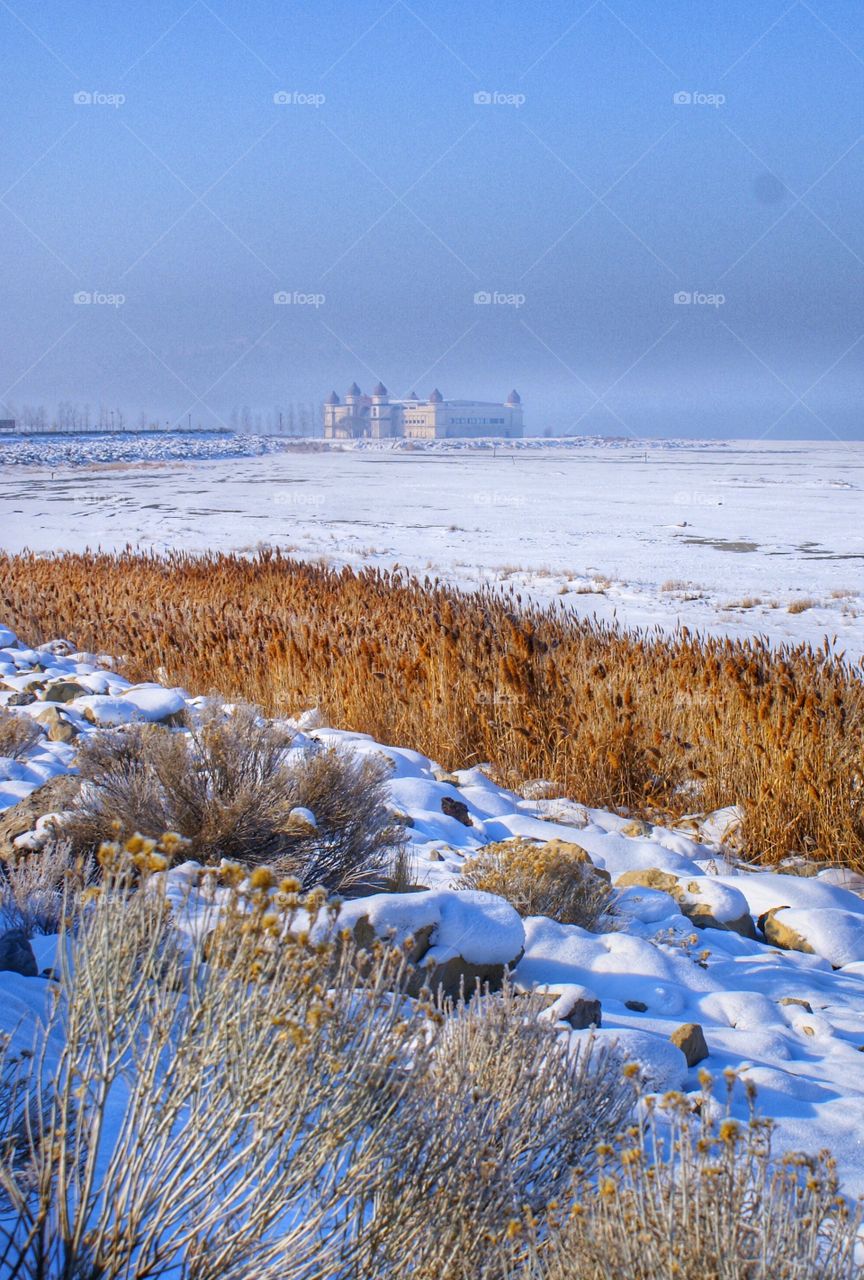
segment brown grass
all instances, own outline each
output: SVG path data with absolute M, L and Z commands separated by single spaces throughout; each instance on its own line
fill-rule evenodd
M 268 550 L 251 559 L 230 555 L 83 554 L 51 558 L 0 556 L 3 619 L 32 644 L 63 634 L 84 648 L 113 651 L 131 678 L 157 677 L 200 693 L 215 688 L 283 715 L 316 704 L 333 723 L 422 750 L 449 768 L 490 761 L 513 784 L 528 778 L 550 778 L 567 794 L 594 805 L 664 816 L 740 803 L 746 815 L 744 836 L 749 854 L 774 861 L 792 852 L 864 865 L 864 673 L 825 646 L 771 649 L 758 639 L 742 641 L 619 631 L 605 624 L 574 618 L 559 606 L 524 605 L 519 595 L 483 590 L 465 596 L 436 582 L 373 570 L 358 573 L 296 563 Z

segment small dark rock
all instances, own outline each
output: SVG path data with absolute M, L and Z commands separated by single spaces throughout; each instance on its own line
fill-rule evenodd
M 15 972 L 27 977 L 38 977 L 38 966 L 30 943 L 25 932 L 20 929 L 10 929 L 0 934 L 0 971 Z
M 22 706 L 29 705 L 37 701 L 35 694 L 29 691 L 21 691 L 11 694 L 6 701 L 6 706 Z
M 647 1012 L 648 1008 L 647 1004 L 639 1000 L 627 1000 L 625 1003 L 625 1007 L 631 1011 L 643 1013 Z
M 446 816 L 450 816 L 454 818 L 465 826 L 468 827 L 473 826 L 467 805 L 463 801 L 455 799 L 449 796 L 444 796 L 441 800 L 441 810 Z

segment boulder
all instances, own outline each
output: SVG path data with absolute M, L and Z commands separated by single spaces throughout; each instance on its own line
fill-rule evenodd
M 602 1005 L 595 993 L 584 987 L 573 987 L 568 990 L 559 1002 L 558 1015 L 561 1019 L 569 1023 L 574 1030 L 581 1030 L 591 1027 L 600 1027 L 602 1023 Z
M 657 868 L 628 871 L 617 878 L 616 887 L 638 886 L 667 893 L 672 897 L 683 914 L 699 929 L 712 928 L 735 932 L 742 936 L 756 940 L 757 933 L 744 896 L 736 889 L 709 876 L 680 877 Z
M 650 835 L 651 829 L 646 822 L 638 818 L 634 818 L 627 822 L 618 830 L 618 834 L 632 838 L 644 838 Z
M 0 934 L 0 971 L 14 972 L 26 977 L 34 977 L 38 975 L 38 968 L 36 959 L 30 943 L 25 932 L 21 929 L 9 929 Z
M 766 938 L 771 944 L 782 948 L 815 954 L 837 968 L 864 962 L 864 916 L 859 910 L 851 911 L 833 907 L 794 908 L 782 907 L 770 910 L 760 920 Z
M 709 1052 L 702 1027 L 697 1023 L 687 1023 L 680 1026 L 673 1031 L 670 1037 L 671 1042 L 684 1053 L 688 1067 L 693 1067 L 708 1057 Z
M 441 809 L 443 814 L 454 818 L 465 826 L 470 827 L 473 825 L 468 808 L 464 801 L 459 800 L 449 796 L 444 796 L 441 800 Z
M 780 907 L 771 909 L 759 917 L 758 923 L 768 943 L 780 949 L 787 950 L 793 950 L 813 954 L 813 947 L 792 927 L 777 918 L 778 913 L 789 909 L 784 907 Z
M 72 680 L 61 680 L 50 684 L 46 687 L 43 696 L 45 702 L 66 703 L 71 702 L 79 697 L 91 694 L 92 690 Z
M 432 771 L 436 781 L 456 787 L 460 786 L 460 780 L 456 775 L 436 766 Z
M 5 705 L 9 707 L 24 706 L 29 705 L 37 701 L 35 694 L 29 691 L 19 691 L 10 695 L 6 700 Z
M 50 705 L 41 709 L 33 715 L 33 719 L 47 730 L 48 741 L 70 743 L 78 734 L 78 730 L 68 717 L 62 714 L 55 705 Z
M 413 971 L 408 975 L 407 994 L 416 995 L 424 987 L 457 1000 L 462 992 L 469 998 L 477 987 L 499 990 L 506 972 L 521 959 L 526 934 L 520 917 L 508 901 L 479 891 L 427 890 L 423 892 L 380 894 L 343 903 L 338 925 L 352 929 L 357 945 L 369 950 L 375 939 L 390 939 L 398 946 L 408 947 L 406 954 Z M 328 929 L 322 922 L 318 929 Z
M 75 775 L 61 774 L 35 789 L 26 797 L 0 814 L 0 859 L 15 859 L 20 853 L 15 844 L 16 839 L 33 830 L 39 818 L 47 814 L 61 812 L 71 807 L 80 792 L 80 781 Z

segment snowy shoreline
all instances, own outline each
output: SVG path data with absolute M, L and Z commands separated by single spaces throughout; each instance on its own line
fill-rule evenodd
M 640 1062 L 651 1088 L 698 1091 L 700 1066 L 717 1076 L 730 1067 L 758 1086 L 760 1109 L 777 1120 L 779 1147 L 833 1150 L 846 1192 L 864 1193 L 864 905 L 858 877 L 833 867 L 808 877 L 744 868 L 721 839 L 722 813 L 693 833 L 635 822 L 534 786 L 550 798 L 529 799 L 499 787 L 477 767 L 448 774 L 411 748 L 380 744 L 367 735 L 331 729 L 309 715 L 299 720 L 293 750 L 319 750 L 323 745 L 386 757 L 392 765 L 389 793 L 394 810 L 408 817 L 412 878 L 428 892 L 355 898 L 346 910 L 352 920 L 363 914 L 377 927 L 408 932 L 431 925 L 433 946 L 481 959 L 513 953 L 515 983 L 559 997 L 558 1010 L 585 990 L 603 1006 L 598 1037 Z M 199 705 L 182 690 L 128 682 L 103 655 L 75 653 L 62 640 L 31 649 L 0 628 L 0 701 L 15 715 L 34 719 L 50 705 L 77 736 L 143 720 L 158 722 Z M 629 872 L 630 887 L 619 889 L 612 928 L 597 933 L 539 916 L 519 922 L 511 912 L 452 896 L 452 886 L 468 858 L 486 844 L 516 837 L 539 842 L 559 840 L 579 847 L 614 883 Z M 46 735 L 19 760 L 0 759 L 0 810 L 8 810 L 49 779 L 74 770 L 75 741 L 50 740 Z M 2 1030 L 24 1034 L 39 1003 L 32 984 L 45 980 L 5 973 Z M 188 863 L 164 873 L 169 898 L 183 908 L 184 920 L 213 909 L 200 895 L 200 868 Z M 669 1036 L 689 1022 L 702 1027 L 709 1056 L 691 1067 Z M 774 910 L 780 923 L 806 941 L 811 951 L 791 950 L 765 940 L 765 913 Z M 69 702 L 53 703 L 44 696 L 58 682 L 75 683 Z M 20 844 L 38 857 L 40 826 Z M 49 941 L 39 940 L 40 967 L 51 965 Z M 562 1024 L 562 1030 L 579 1039 L 594 1033 Z

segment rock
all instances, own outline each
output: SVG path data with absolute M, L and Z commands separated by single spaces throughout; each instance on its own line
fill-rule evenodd
M 11 694 L 4 705 L 11 707 L 29 705 L 37 701 L 35 694 L 28 691 L 21 691 Z
M 0 971 L 14 972 L 26 977 L 38 977 L 38 968 L 35 956 L 30 943 L 25 932 L 20 929 L 10 929 L 0 934 Z
M 648 1011 L 648 1005 L 641 1000 L 629 1000 L 625 1002 L 625 1007 L 632 1011 L 643 1013 Z
M 696 928 L 712 928 L 735 932 L 742 936 L 756 940 L 757 934 L 746 900 L 741 892 L 709 876 L 681 877 L 656 868 L 626 872 L 617 878 L 616 887 L 638 886 L 667 893 L 673 898 L 681 911 Z
M 560 855 L 578 862 L 583 865 L 596 875 L 611 884 L 611 875 L 606 870 L 595 865 L 586 850 L 575 842 L 555 838 L 541 845 L 545 852 L 552 855 Z
M 47 686 L 42 697 L 46 702 L 65 703 L 73 701 L 79 697 L 91 694 L 92 690 L 74 681 L 68 680 L 60 680 Z
M 626 872 L 617 878 L 616 886 L 623 888 L 633 885 L 652 889 L 664 892 L 677 899 L 679 893 L 678 880 L 676 876 L 671 873 L 656 868 L 643 869 Z
M 766 938 L 771 944 L 781 948 L 815 954 L 836 968 L 864 963 L 864 917 L 860 910 L 851 911 L 836 907 L 780 907 L 768 911 L 760 920 Z
M 559 1009 L 559 1017 L 570 1024 L 574 1030 L 581 1030 L 590 1027 L 600 1027 L 602 1022 L 602 1007 L 600 999 L 592 992 L 585 988 L 570 990 L 563 999 L 567 1001 L 567 1010 Z
M 460 786 L 460 780 L 456 775 L 436 766 L 433 770 L 433 775 L 436 781 L 456 787 Z
M 777 920 L 777 913 L 789 909 L 783 906 L 771 909 L 759 917 L 758 924 L 764 935 L 767 942 L 772 945 L 784 950 L 793 950 L 813 954 L 813 947 L 796 931 L 781 920 Z
M 69 808 L 80 792 L 80 781 L 75 775 L 63 774 L 50 780 L 34 790 L 26 797 L 0 814 L 0 859 L 15 859 L 20 852 L 15 847 L 15 839 L 34 829 L 39 818 L 46 814 L 61 812 Z
M 633 838 L 644 838 L 650 835 L 650 828 L 648 824 L 640 819 L 630 819 L 625 825 L 618 829 L 618 834 Z
M 427 854 L 427 861 L 440 862 L 444 861 L 444 858 L 440 851 L 436 848 L 431 848 Z
M 688 1067 L 693 1067 L 708 1057 L 709 1052 L 702 1027 L 697 1023 L 687 1023 L 680 1026 L 671 1034 L 670 1039 L 672 1043 L 684 1053 Z
M 444 796 L 441 800 L 441 810 L 446 815 L 454 818 L 465 826 L 470 828 L 473 824 L 467 806 L 463 801 L 455 799 L 449 796 Z
M 36 722 L 46 728 L 49 741 L 69 743 L 78 735 L 78 730 L 68 717 L 59 712 L 55 705 L 49 705 L 36 712 L 33 717 Z
M 803 999 L 792 997 L 783 997 L 778 1000 L 779 1006 L 800 1006 L 809 1014 L 813 1013 L 812 1007 L 809 1002 Z
M 407 988 L 408 995 L 417 996 L 422 988 L 426 987 L 433 992 L 457 1000 L 464 994 L 467 1000 L 478 990 L 499 991 L 504 981 L 505 965 L 492 963 L 482 964 L 469 962 L 460 956 L 454 956 L 442 963 L 420 964 L 410 978 Z

